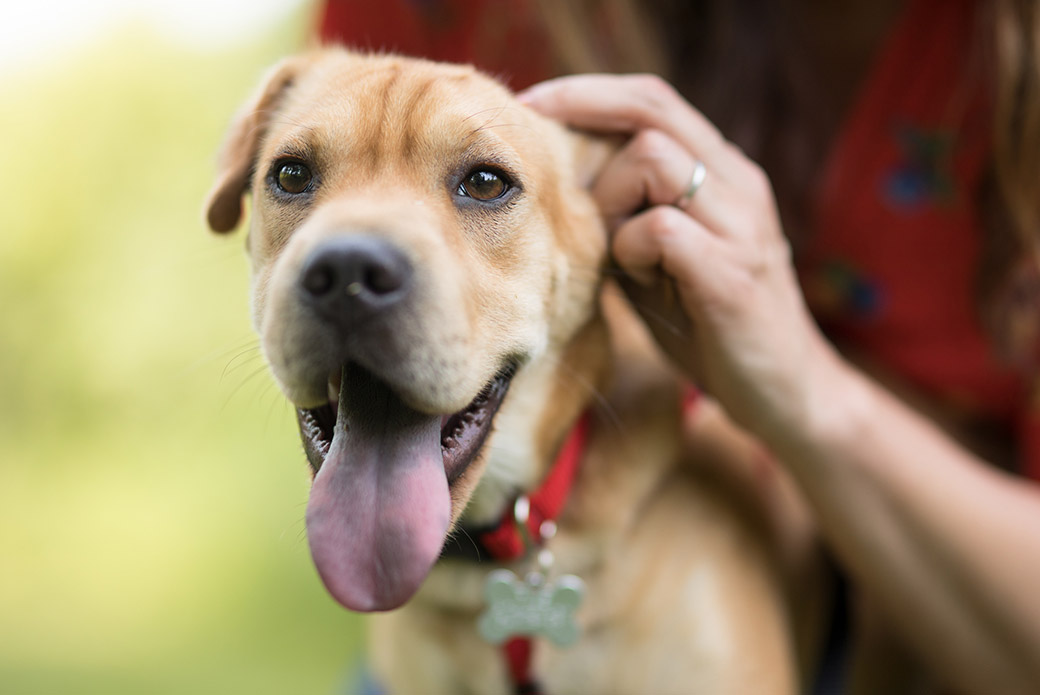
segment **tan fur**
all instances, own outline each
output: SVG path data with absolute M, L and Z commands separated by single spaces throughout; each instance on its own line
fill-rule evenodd
M 533 671 L 548 693 L 792 693 L 797 690 L 796 639 L 786 581 L 806 569 L 811 536 L 796 500 L 769 505 L 746 478 L 714 475 L 758 454 L 722 416 L 684 418 L 680 408 L 681 385 L 616 290 L 600 291 L 606 254 L 605 233 L 584 184 L 605 146 L 581 139 L 522 107 L 499 85 L 469 68 L 329 51 L 283 62 L 232 130 L 208 218 L 218 232 L 234 228 L 241 213 L 238 197 L 250 169 L 254 203 L 249 248 L 254 270 L 254 319 L 276 379 L 295 405 L 308 408 L 324 399 L 329 367 L 316 358 L 314 333 L 294 306 L 290 289 L 309 250 L 334 235 L 376 232 L 403 248 L 416 270 L 421 293 L 371 360 L 409 406 L 427 413 L 451 413 L 465 406 L 498 370 L 504 355 L 520 355 L 523 360 L 484 451 L 452 488 L 452 519 L 488 522 L 500 516 L 516 490 L 536 487 L 569 428 L 586 407 L 595 413 L 592 437 L 553 546 L 559 571 L 580 574 L 589 588 L 580 616 L 585 636 L 568 650 L 537 642 Z M 488 566 L 446 559 L 437 564 L 416 596 L 403 608 L 371 619 L 371 654 L 378 678 L 394 693 L 510 693 L 501 651 L 482 642 L 474 628 Z M 452 202 L 452 189 L 465 167 L 490 161 L 507 163 L 524 187 L 508 210 L 464 210 Z M 284 151 L 305 152 L 321 172 L 321 185 L 308 205 L 287 205 L 272 198 L 267 178 L 273 161 Z

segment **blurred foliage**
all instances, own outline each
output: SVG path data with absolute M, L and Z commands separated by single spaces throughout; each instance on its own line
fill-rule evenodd
M 308 480 L 290 409 L 267 376 L 248 322 L 248 271 L 241 233 L 218 238 L 205 231 L 200 208 L 212 176 L 215 151 L 231 114 L 272 61 L 302 45 L 311 17 L 305 12 L 263 40 L 206 55 L 173 45 L 146 27 L 124 27 L 90 49 L 4 77 L 0 84 L 0 132 L 5 134 L 0 180 L 0 668 L 0 693 L 331 693 L 342 687 L 359 649 L 359 622 L 328 599 L 310 563 L 302 525 Z

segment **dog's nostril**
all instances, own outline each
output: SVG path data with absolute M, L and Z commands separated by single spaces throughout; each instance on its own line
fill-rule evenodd
M 372 292 L 378 294 L 387 294 L 395 291 L 401 287 L 404 279 L 403 275 L 398 269 L 385 265 L 370 265 L 366 270 L 363 276 L 363 287 Z
M 302 285 L 306 291 L 315 296 L 320 296 L 328 293 L 332 290 L 335 283 L 335 275 L 333 271 L 328 265 L 317 264 L 306 271 L 302 281 Z

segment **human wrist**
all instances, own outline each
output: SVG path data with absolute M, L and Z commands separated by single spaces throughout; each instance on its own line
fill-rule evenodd
M 815 461 L 832 460 L 831 453 L 851 450 L 864 437 L 875 394 L 868 381 L 831 346 L 822 340 L 811 361 L 812 369 L 808 371 L 800 397 L 789 411 L 788 417 L 763 435 L 766 444 L 778 455 L 796 465 L 809 465 Z

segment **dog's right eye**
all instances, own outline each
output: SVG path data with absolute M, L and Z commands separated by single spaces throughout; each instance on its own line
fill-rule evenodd
M 310 183 L 312 178 L 312 174 L 307 166 L 298 162 L 289 162 L 281 165 L 278 169 L 276 179 L 278 187 L 285 192 L 292 194 L 298 194 L 304 192 Z
M 494 171 L 487 169 L 478 169 L 471 172 L 460 184 L 457 191 L 458 195 L 486 202 L 492 201 L 502 197 L 510 188 L 504 178 Z

